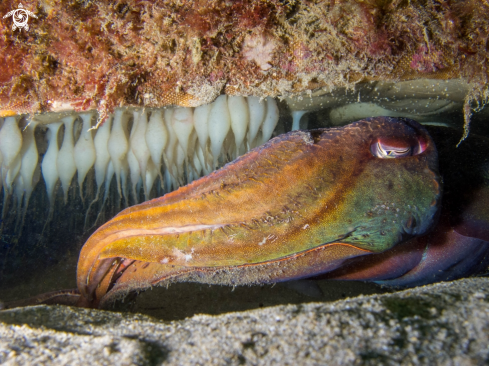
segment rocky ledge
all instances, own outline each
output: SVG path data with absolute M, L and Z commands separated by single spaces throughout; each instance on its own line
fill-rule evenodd
M 0 365 L 43 365 L 47 364 L 66 365 L 151 365 L 166 364 L 183 365 L 226 364 L 277 365 L 296 364 L 376 364 L 480 365 L 489 363 L 489 278 L 474 278 L 427 286 L 389 294 L 353 298 L 335 302 L 280 306 L 214 316 L 200 315 L 181 321 L 165 322 L 141 315 L 55 306 L 39 306 L 0 311 Z

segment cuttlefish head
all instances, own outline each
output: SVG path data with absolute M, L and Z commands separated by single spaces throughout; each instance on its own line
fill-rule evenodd
M 291 132 L 277 137 L 206 177 L 162 197 L 126 209 L 97 230 L 83 246 L 78 263 L 78 286 L 83 299 L 81 305 L 101 306 L 127 292 L 174 281 L 193 281 L 234 285 L 238 284 L 267 283 L 316 275 L 338 268 L 345 260 L 356 256 L 382 252 L 412 237 L 424 234 L 434 225 L 439 207 L 441 194 L 436 148 L 424 128 L 412 120 L 378 117 L 360 121 L 341 128 Z

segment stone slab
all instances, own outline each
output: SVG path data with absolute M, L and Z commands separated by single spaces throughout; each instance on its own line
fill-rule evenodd
M 474 278 L 443 283 L 382 295 L 364 296 L 333 302 L 278 306 L 248 311 L 223 314 L 218 316 L 198 315 L 180 321 L 166 322 L 142 315 L 56 306 L 37 306 L 0 311 L 0 364 L 9 365 L 201 365 L 317 365 L 321 364 L 378 365 L 480 365 L 489 363 L 489 278 Z

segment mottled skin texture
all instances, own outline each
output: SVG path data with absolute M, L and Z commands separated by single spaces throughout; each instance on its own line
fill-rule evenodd
M 360 280 L 368 280 L 391 286 L 416 286 L 441 281 L 447 281 L 474 274 L 489 273 L 489 139 L 473 135 L 457 149 L 453 148 L 457 141 L 457 131 L 445 128 L 431 128 L 430 133 L 436 142 L 440 155 L 440 168 L 444 183 L 444 194 L 440 222 L 432 232 L 425 236 L 416 238 L 383 253 L 361 258 L 356 258 L 346 262 L 342 267 L 323 276 L 329 279 Z
M 268 283 L 314 275 L 335 269 L 347 258 L 388 250 L 408 238 L 426 233 L 435 222 L 441 195 L 436 149 L 425 129 L 413 121 L 379 117 L 354 123 L 343 128 L 293 132 L 278 137 L 204 178 L 160 198 L 126 209 L 95 232 L 82 248 L 78 264 L 78 286 L 82 296 L 80 305 L 91 306 L 103 305 L 127 292 L 173 281 L 192 280 L 206 283 L 235 284 Z M 374 156 L 370 147 L 378 141 L 388 141 L 390 145 L 408 146 L 419 151 L 412 156 L 392 159 L 385 159 Z

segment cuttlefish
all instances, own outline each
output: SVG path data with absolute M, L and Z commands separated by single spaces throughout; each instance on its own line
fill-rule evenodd
M 441 198 L 441 180 L 438 170 L 437 150 L 427 130 L 413 120 L 382 117 L 362 120 L 340 128 L 295 131 L 276 137 L 209 175 L 164 196 L 126 209 L 98 229 L 83 246 L 78 262 L 77 279 L 80 306 L 103 307 L 130 292 L 181 281 L 191 281 L 211 284 L 238 285 L 271 283 L 320 275 L 337 270 L 357 259 L 396 249 L 410 239 L 426 234 L 437 222 Z

